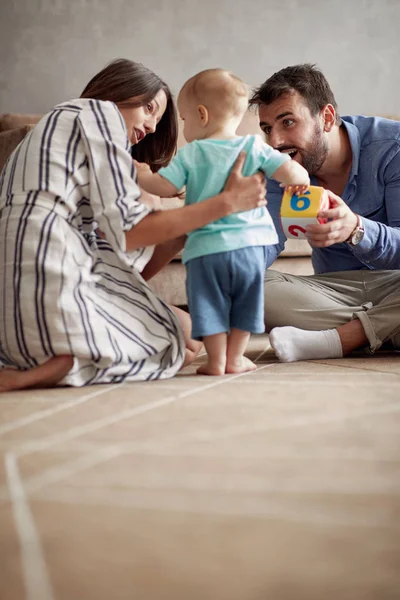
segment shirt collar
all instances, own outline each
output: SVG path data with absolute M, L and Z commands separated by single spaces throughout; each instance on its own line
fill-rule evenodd
M 342 120 L 342 126 L 344 126 L 348 134 L 351 147 L 352 151 L 352 164 L 351 169 L 348 180 L 350 182 L 358 175 L 359 161 L 361 146 L 361 142 L 359 129 L 353 124 L 346 120 L 345 116 Z

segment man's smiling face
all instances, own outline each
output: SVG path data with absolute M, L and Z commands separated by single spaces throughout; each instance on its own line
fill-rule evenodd
M 295 91 L 284 94 L 270 104 L 259 104 L 259 116 L 260 126 L 266 136 L 266 142 L 278 151 L 289 153 L 292 158 L 304 166 L 310 175 L 315 175 L 321 168 L 328 154 L 328 145 L 324 133 L 324 125 L 322 112 L 315 116 L 311 115 L 310 111 L 303 98 Z

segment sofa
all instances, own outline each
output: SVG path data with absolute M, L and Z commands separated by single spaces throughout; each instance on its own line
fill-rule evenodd
M 28 114 L 18 114 L 8 113 L 0 115 L 0 171 L 15 148 L 35 125 L 42 115 Z M 159 296 L 167 303 L 178 306 L 186 306 L 185 277 L 185 269 L 178 255 L 174 260 L 161 271 L 149 282 Z M 290 240 L 286 242 L 285 249 L 270 268 L 280 271 L 293 274 L 305 275 L 313 273 L 311 262 L 311 248 L 305 240 Z M 242 135 L 249 134 L 259 134 L 258 119 L 256 113 L 252 110 L 248 110 L 237 132 Z M 173 208 L 177 206 L 176 202 L 166 200 L 162 208 Z M 181 130 L 179 130 L 178 147 L 182 146 L 185 142 Z

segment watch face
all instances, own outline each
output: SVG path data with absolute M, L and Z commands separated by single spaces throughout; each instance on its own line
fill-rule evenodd
M 358 230 L 352 237 L 352 241 L 351 239 L 352 245 L 358 245 L 362 240 L 364 236 L 364 231 L 362 230 Z

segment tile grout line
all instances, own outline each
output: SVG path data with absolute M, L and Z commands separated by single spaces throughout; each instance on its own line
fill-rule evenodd
M 101 395 L 116 388 L 122 387 L 126 383 L 120 383 L 111 388 L 109 387 L 94 391 L 68 403 L 59 404 L 55 407 L 53 407 L 30 414 L 29 416 L 14 420 L 4 425 L 0 426 L 0 435 L 14 431 L 19 428 L 38 421 L 49 416 L 56 414 L 73 407 L 78 406 L 97 396 Z
M 174 396 L 166 397 L 143 406 L 120 413 L 111 418 L 100 420 L 93 424 L 75 428 L 73 428 L 65 435 L 63 440 L 61 436 L 49 439 L 47 445 L 45 439 L 44 444 L 39 444 L 36 449 L 31 447 L 30 452 L 23 452 L 23 446 L 17 449 L 17 456 L 22 456 L 46 449 L 56 444 L 71 438 L 68 433 L 77 433 L 76 437 L 84 433 L 100 429 L 103 427 L 149 411 L 172 402 L 182 399 L 201 391 L 222 385 L 224 382 L 231 381 L 240 377 L 248 375 L 272 366 L 272 364 L 262 366 L 255 371 L 246 372 L 234 375 L 224 380 L 220 379 L 216 382 L 201 386 Z M 53 467 L 30 479 L 37 482 L 48 477 L 53 481 L 59 481 L 63 479 L 63 476 L 69 476 L 74 474 L 75 470 L 70 468 L 74 465 L 78 466 L 78 471 L 82 471 L 86 468 L 84 460 L 80 457 L 67 464 L 64 464 L 60 467 Z M 124 449 L 115 444 L 109 444 L 90 454 L 91 459 L 89 463 L 94 460 L 99 464 L 124 453 Z M 3 499 L 7 491 L 3 488 L 0 492 Z M 98 455 L 102 459 L 97 461 Z
M 54 600 L 54 596 L 48 571 L 44 557 L 41 543 L 29 505 L 20 475 L 17 462 L 17 457 L 12 453 L 5 454 L 5 466 L 13 516 L 15 525 L 19 540 L 21 549 L 21 558 L 24 582 L 26 594 L 26 600 Z
M 61 434 L 57 434 L 37 443 L 36 450 L 31 449 L 27 452 L 24 451 L 24 444 L 16 447 L 15 452 L 17 456 L 21 456 L 25 454 L 30 454 L 36 451 L 45 450 L 59 443 L 73 439 L 87 433 L 93 432 L 113 424 L 150 411 L 178 400 L 194 394 L 220 385 L 246 375 L 257 372 L 267 367 L 274 366 L 272 364 L 262 366 L 254 371 L 237 374 L 233 375 L 228 378 L 221 378 L 216 382 L 196 387 L 176 395 L 168 396 L 141 406 L 122 411 L 109 417 L 103 418 L 89 424 L 73 427 Z
M 288 521 L 306 524 L 347 527 L 360 527 L 370 529 L 386 527 L 389 531 L 400 530 L 399 525 L 392 523 L 383 523 L 379 519 L 374 522 L 370 518 L 354 520 L 340 520 L 331 516 L 327 518 L 320 512 L 316 518 L 315 511 L 312 516 L 308 514 L 300 513 L 298 509 L 288 510 L 276 503 L 275 506 L 267 505 L 263 497 L 262 505 L 255 509 L 248 505 L 239 509 L 227 510 L 227 504 L 222 508 L 218 506 L 209 506 L 197 507 L 188 504 L 184 506 L 176 504 L 172 506 L 170 497 L 167 505 L 164 497 L 162 504 L 150 503 L 148 499 L 142 501 L 135 496 L 127 501 L 121 497 L 121 493 L 110 496 L 108 488 L 88 488 L 93 494 L 80 497 L 80 504 L 76 504 L 76 497 L 74 493 L 72 497 L 65 494 L 65 488 L 62 496 L 50 492 L 38 495 L 38 499 L 47 502 L 65 503 L 75 506 L 115 506 L 141 509 L 153 511 L 166 511 L 202 515 L 206 514 L 227 516 L 228 515 L 235 515 L 241 518 L 263 517 L 284 519 Z M 97 493 L 105 492 L 102 496 Z
M 25 482 L 25 488 L 28 494 L 35 493 L 48 486 L 52 485 L 78 473 L 99 465 L 125 454 L 124 449 L 117 444 L 106 446 L 83 455 L 60 466 L 52 467 L 32 477 Z M 0 501 L 4 499 L 0 491 Z
M 268 343 L 262 351 L 254 360 L 255 363 L 264 355 L 271 346 L 269 342 Z
M 399 373 L 392 371 L 385 371 L 377 370 L 372 371 L 366 367 L 362 367 L 338 364 L 334 364 L 334 360 L 344 360 L 342 359 L 331 359 L 328 363 L 323 361 L 329 360 L 329 359 L 313 359 L 312 361 L 308 360 L 303 362 L 309 363 L 311 362 L 326 366 L 331 366 L 340 369 L 351 369 L 355 371 L 366 371 L 370 373 L 373 372 L 373 373 L 389 375 L 393 375 L 398 378 L 400 377 Z
M 311 419 L 309 416 L 296 418 L 292 422 L 281 425 L 269 426 L 261 425 L 249 428 L 245 426 L 227 429 L 216 432 L 212 436 L 208 432 L 200 432 L 191 440 L 195 441 L 207 441 L 219 439 L 225 439 L 248 434 L 282 430 L 287 430 L 300 427 L 305 427 L 317 424 L 327 424 L 352 420 L 374 415 L 395 413 L 400 411 L 400 406 L 398 402 L 384 406 L 377 406 L 374 410 L 355 411 L 351 414 L 342 414 L 328 415 L 322 413 Z

